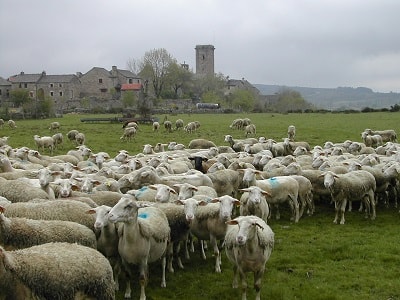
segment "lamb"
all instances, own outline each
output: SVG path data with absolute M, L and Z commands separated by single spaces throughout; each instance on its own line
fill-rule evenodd
M 239 130 L 243 129 L 243 119 L 239 118 L 238 119 L 234 119 L 229 127 L 229 128 L 234 129 L 232 128 Z
M 176 204 L 184 205 L 185 216 L 190 225 L 190 229 L 192 234 L 202 241 L 209 240 L 215 256 L 215 272 L 220 273 L 221 271 L 221 255 L 217 241 L 224 239 L 227 227 L 226 222 L 230 220 L 231 218 L 234 205 L 240 205 L 240 201 L 228 195 L 223 196 L 212 199 L 209 204 L 205 201 L 200 201 L 193 198 L 190 198 L 182 200 L 177 200 Z M 201 254 L 203 259 L 206 259 L 204 248 L 202 242 Z
M 77 243 L 89 247 L 96 248 L 96 238 L 93 231 L 87 227 L 76 222 L 55 220 L 37 220 L 24 218 L 14 217 L 9 218 L 3 215 L 5 208 L 0 205 L 0 244 L 10 250 L 25 248 L 50 242 L 62 242 Z
M 238 276 L 240 276 L 242 292 L 242 299 L 246 299 L 247 285 L 246 272 L 254 272 L 254 285 L 256 293 L 256 300 L 262 299 L 260 295 L 265 267 L 266 263 L 269 259 L 274 247 L 274 233 L 268 225 L 261 219 L 255 216 L 241 216 L 227 222 L 229 224 L 224 242 L 225 246 L 225 250 L 227 257 L 234 265 L 233 270 L 234 274 L 232 288 L 238 288 Z
M 346 207 L 348 201 L 360 200 L 365 205 L 366 211 L 366 217 L 371 214 L 371 219 L 374 220 L 376 216 L 375 207 L 375 198 L 374 194 L 376 189 L 376 182 L 374 176 L 367 171 L 361 170 L 357 171 L 352 171 L 345 174 L 340 174 L 338 175 L 330 171 L 325 172 L 324 176 L 324 185 L 330 192 L 332 199 L 335 203 L 335 214 L 334 223 L 338 223 L 339 213 L 341 214 L 340 224 L 344 224 L 345 220 L 344 215 Z
M 127 127 L 129 128 L 125 128 L 123 134 L 120 138 L 120 140 L 125 141 L 131 141 L 135 136 L 137 131 L 136 130 L 134 127 Z
M 249 138 L 241 140 L 234 140 L 232 136 L 230 135 L 225 135 L 224 141 L 229 143 L 232 149 L 236 152 L 244 151 L 243 150 L 244 144 L 254 144 L 258 142 L 259 141 L 255 138 Z
M 67 137 L 70 140 L 68 141 L 75 142 L 75 138 L 76 136 L 79 132 L 80 131 L 74 129 L 69 131 L 68 130 Z
M 127 121 L 123 124 L 122 128 L 124 128 L 122 129 L 127 128 L 133 127 L 137 130 L 135 131 L 139 130 L 138 124 L 134 121 Z
M 155 207 L 144 207 L 131 196 L 124 195 L 116 205 L 109 211 L 109 220 L 114 223 L 118 222 L 122 222 L 121 226 L 118 230 L 119 238 L 118 250 L 124 265 L 131 278 L 133 269 L 129 266 L 136 265 L 139 267 L 141 291 L 140 300 L 146 300 L 145 289 L 148 279 L 148 264 L 161 259 L 162 261 L 162 277 L 161 286 L 166 288 L 165 272 L 166 260 L 165 256 L 170 235 L 170 229 L 166 215 L 159 209 Z M 130 298 L 130 294 L 129 281 L 127 281 L 127 289 L 125 294 L 125 298 Z
M 75 135 L 75 139 L 76 143 L 78 146 L 83 145 L 86 143 L 86 137 L 84 133 L 80 132 L 79 132 Z
M 60 123 L 58 122 L 51 122 L 49 129 L 49 130 L 53 130 L 60 129 Z
M 8 180 L 0 177 L 0 195 L 6 198 L 12 202 L 26 202 L 31 200 L 35 198 L 45 199 L 49 199 L 49 195 L 45 191 L 38 187 L 35 187 L 31 185 L 27 185 L 25 181 L 19 180 L 18 179 L 12 180 Z
M 151 154 L 155 154 L 155 152 L 152 145 L 150 144 L 146 144 L 144 145 L 143 146 L 143 154 L 147 155 Z
M 54 148 L 63 147 L 63 134 L 61 133 L 57 133 L 53 135 L 52 136 L 54 147 Z
M 84 296 L 96 299 L 111 300 L 115 298 L 112 269 L 108 261 L 101 253 L 94 249 L 77 244 L 65 243 L 47 243 L 28 248 L 11 251 L 6 251 L 2 246 L 0 249 L 0 295 L 8 295 L 12 297 L 19 294 L 21 290 L 27 292 L 20 299 L 34 298 L 47 299 L 77 299 L 78 296 Z
M 8 119 L 8 125 L 10 129 L 14 129 L 18 127 L 17 126 L 14 120 L 10 119 L 9 121 Z
M 190 141 L 188 147 L 190 149 L 206 149 L 214 147 L 217 147 L 214 142 L 210 141 L 206 139 L 194 139 Z
M 382 137 L 382 141 L 385 142 L 397 142 L 397 133 L 393 130 L 387 129 L 389 130 L 377 130 L 365 129 L 364 132 L 365 132 L 369 135 L 379 135 Z
M 91 208 L 88 204 L 72 200 L 64 200 L 57 200 L 34 202 L 20 202 L 8 204 L 3 203 L 5 210 L 4 215 L 7 217 L 18 217 L 39 220 L 53 220 L 72 221 L 84 225 L 93 230 L 94 229 L 93 225 L 96 219 L 91 215 L 84 213 Z
M 53 154 L 54 146 L 54 141 L 52 137 L 48 136 L 44 136 L 34 135 L 34 137 L 33 137 L 37 147 L 38 152 L 40 150 L 44 151 L 45 148 L 47 148 L 51 154 Z
M 271 198 L 271 194 L 263 190 L 257 186 L 252 186 L 250 187 L 239 190 L 243 193 L 240 199 L 241 204 L 239 210 L 241 216 L 253 215 L 259 217 L 267 223 L 269 216 L 270 212 L 268 203 L 265 196 L 267 195 Z

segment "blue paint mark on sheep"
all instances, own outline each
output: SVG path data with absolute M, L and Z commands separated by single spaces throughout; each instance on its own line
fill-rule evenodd
M 279 186 L 279 180 L 275 177 L 271 177 L 273 178 L 269 178 L 268 181 L 271 185 L 272 187 L 276 187 Z
M 145 219 L 149 217 L 149 214 L 147 213 L 141 213 L 137 216 L 140 218 Z
M 137 190 L 136 197 L 138 197 L 149 188 L 146 186 L 145 186 L 141 187 L 141 188 Z

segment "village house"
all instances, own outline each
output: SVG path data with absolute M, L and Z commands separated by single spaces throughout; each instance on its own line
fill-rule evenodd
M 8 82 L 10 81 L 3 79 L 5 78 L 0 77 L 0 103 L 8 99 L 10 94 L 9 94 L 11 90 L 11 82 Z

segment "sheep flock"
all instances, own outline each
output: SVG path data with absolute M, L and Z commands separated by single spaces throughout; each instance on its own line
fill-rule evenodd
M 193 121 L 186 124 L 180 119 L 175 123 L 165 120 L 162 124 L 166 132 L 176 131 L 195 136 L 188 145 L 177 142 L 146 144 L 142 153 L 130 153 L 124 149 L 115 154 L 92 151 L 84 133 L 74 129 L 68 132 L 64 141 L 62 132 L 54 136 L 34 135 L 35 149 L 8 146 L 8 137 L 1 138 L 0 153 L 0 299 L 72 299 L 81 296 L 103 299 L 115 299 L 117 291 L 124 286 L 124 298 L 131 298 L 131 284 L 136 282 L 140 289 L 140 299 L 144 300 L 151 292 L 147 284 L 150 278 L 155 279 L 148 264 L 158 265 L 161 271 L 160 286 L 167 289 L 169 273 L 184 272 L 185 264 L 190 264 L 190 256 L 196 251 L 206 260 L 208 248 L 215 260 L 214 272 L 222 273 L 221 254 L 225 253 L 234 271 L 233 288 L 241 287 L 242 299 L 246 299 L 246 273 L 254 272 L 256 299 L 261 299 L 262 277 L 274 247 L 274 232 L 269 225 L 272 219 L 280 219 L 282 210 L 288 209 L 288 221 L 301 227 L 301 219 L 316 214 L 315 203 L 323 203 L 332 207 L 332 223 L 345 225 L 345 212 L 352 210 L 353 201 L 358 204 L 359 211 L 372 220 L 379 217 L 379 206 L 397 207 L 400 188 L 400 154 L 395 131 L 364 129 L 359 141 L 328 142 L 311 148 L 307 141 L 298 141 L 295 125 L 288 125 L 288 131 L 282 133 L 282 142 L 257 135 L 256 126 L 247 118 L 233 120 L 228 130 L 233 134 L 221 137 L 220 145 L 194 134 L 200 130 L 200 122 Z M 120 140 L 121 146 L 135 141 L 135 136 L 141 134 L 140 125 L 130 123 L 125 125 Z M 62 127 L 54 121 L 48 128 L 53 134 Z M 71 148 L 61 155 L 53 155 L 53 150 Z M 162 127 L 158 122 L 151 125 L 155 134 Z M 15 132 L 21 128 L 10 124 Z M 233 138 L 239 131 L 242 138 Z

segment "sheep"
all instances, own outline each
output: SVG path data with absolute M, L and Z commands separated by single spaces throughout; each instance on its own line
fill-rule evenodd
M 247 135 L 255 135 L 256 133 L 256 125 L 254 124 L 251 124 L 247 125 L 244 129 L 246 138 L 247 137 L 249 136 Z
M 0 147 L 2 147 L 6 145 L 8 145 L 8 141 L 9 137 L 8 136 L 4 136 L 0 138 Z
M 269 206 L 266 199 L 265 195 L 272 196 L 268 192 L 264 191 L 257 186 L 252 186 L 250 187 L 239 190 L 243 193 L 240 199 L 241 206 L 240 204 L 239 211 L 241 216 L 253 215 L 259 217 L 267 223 L 268 218 L 270 213 Z
M 53 130 L 60 129 L 60 127 L 61 127 L 59 122 L 51 122 L 50 125 L 49 130 Z
M 131 141 L 135 136 L 137 131 L 136 130 L 134 127 L 129 127 L 125 129 L 122 136 L 121 135 L 120 140 L 125 141 Z
M 87 159 L 92 154 L 92 150 L 84 145 L 80 145 L 75 148 L 75 150 L 69 150 L 67 153 L 67 155 L 71 155 L 75 156 L 78 160 L 78 162 Z M 56 156 L 58 159 L 58 157 L 62 158 L 60 156 Z M 72 164 L 72 161 L 71 162 Z
M 397 140 L 397 133 L 393 130 L 387 129 L 389 130 L 377 130 L 365 129 L 364 132 L 365 132 L 369 135 L 379 135 L 382 137 L 382 141 L 385 142 L 396 142 Z
M 155 120 L 152 124 L 152 127 L 153 131 L 158 131 L 160 127 L 160 123 L 156 121 Z
M 86 137 L 84 133 L 80 132 L 79 132 L 75 135 L 75 139 L 76 143 L 78 146 L 83 145 L 86 143 Z
M 133 127 L 137 130 L 135 131 L 139 130 L 138 124 L 134 121 L 127 121 L 123 124 L 122 128 L 124 128 L 122 129 L 127 128 Z
M 28 248 L 11 251 L 6 251 L 2 246 L 0 249 L 0 295 L 18 295 L 18 292 L 22 290 L 27 291 L 27 294 L 21 298 L 38 299 L 77 299 L 78 296 L 84 296 L 96 299 L 110 300 L 115 299 L 112 270 L 108 261 L 101 253 L 94 249 L 77 244 L 67 243 L 47 243 L 41 245 L 33 246 Z
M 229 127 L 229 128 L 234 129 L 240 130 L 243 129 L 243 119 L 238 118 L 238 119 L 233 120 L 230 126 Z
M 168 143 L 167 148 L 169 150 L 184 150 L 186 148 L 185 145 L 184 145 L 180 143 L 174 142 L 176 141 L 172 141 Z
M 241 179 L 238 172 L 234 170 L 230 169 L 224 169 L 226 170 L 221 170 L 211 173 L 206 174 L 211 180 L 214 188 L 219 196 L 225 195 L 236 196 L 240 183 Z
M 366 132 L 365 131 L 361 133 L 361 137 L 367 147 L 377 147 L 381 145 L 383 145 L 383 141 L 382 136 L 378 134 L 370 135 Z
M 165 120 L 163 124 L 166 131 L 171 132 L 172 130 L 172 122 L 168 120 Z
M 38 152 L 40 150 L 44 151 L 45 148 L 47 148 L 51 154 L 53 154 L 54 146 L 54 141 L 52 137 L 48 136 L 44 136 L 34 135 L 34 137 L 33 137 L 37 147 Z
M 4 216 L 9 217 L 24 217 L 30 219 L 41 220 L 55 220 L 72 221 L 84 225 L 93 230 L 94 229 L 93 225 L 95 221 L 94 217 L 85 213 L 85 212 L 91 208 L 88 204 L 72 200 L 63 199 L 65 200 L 57 200 L 34 202 L 20 202 L 8 204 L 3 204 L 5 208 Z
M 242 292 L 242 299 L 246 299 L 247 285 L 246 272 L 254 272 L 254 286 L 256 293 L 256 300 L 262 299 L 260 293 L 266 264 L 269 259 L 274 247 L 274 233 L 270 227 L 261 219 L 255 216 L 241 216 L 227 222 L 228 227 L 224 242 L 226 255 L 229 261 L 233 263 L 233 270 L 234 274 L 232 288 L 238 288 L 238 276 L 240 276 Z
M 26 184 L 26 182 L 18 179 L 12 180 L 8 180 L 0 177 L 0 195 L 6 198 L 12 202 L 26 202 L 31 200 L 35 198 L 49 199 L 49 195 L 43 190 L 39 187 L 35 187 L 31 185 Z
M 14 129 L 18 127 L 17 126 L 14 120 L 10 119 L 9 121 L 8 119 L 8 125 L 10 129 Z
M 53 135 L 52 136 L 54 147 L 54 148 L 58 148 L 60 146 L 62 149 L 63 147 L 63 134 L 61 133 L 57 133 Z
M 191 233 L 200 240 L 209 240 L 215 256 L 215 273 L 221 273 L 221 255 L 217 241 L 224 239 L 227 227 L 226 222 L 230 220 L 231 218 L 234 205 L 240 205 L 240 201 L 228 195 L 224 195 L 213 199 L 209 203 L 205 201 L 190 198 L 182 200 L 177 200 L 176 204 L 184 205 L 185 216 L 190 225 Z M 207 259 L 204 250 L 203 243 L 202 242 L 201 252 L 202 258 Z
M 214 142 L 210 141 L 206 139 L 201 139 L 202 138 L 198 139 L 194 139 L 189 142 L 188 147 L 190 149 L 206 149 L 214 147 L 217 147 Z
M 296 224 L 299 220 L 299 207 L 298 198 L 299 188 L 299 184 L 297 180 L 289 176 L 278 176 L 267 179 L 263 179 L 259 180 L 256 179 L 256 174 L 261 174 L 260 171 L 248 168 L 240 171 L 243 172 L 243 182 L 248 186 L 258 186 L 263 190 L 271 194 L 271 197 L 267 196 L 267 202 L 271 205 L 276 207 L 276 219 L 280 219 L 280 215 L 278 205 L 285 202 L 288 202 L 291 208 L 292 212 L 291 221 L 294 221 Z
M 114 223 L 121 222 L 121 226 L 118 230 L 119 236 L 119 241 L 118 250 L 123 263 L 131 278 L 133 269 L 129 265 L 136 265 L 139 267 L 141 291 L 140 298 L 142 300 L 146 299 L 145 289 L 148 279 L 148 264 L 160 259 L 162 260 L 162 276 L 161 287 L 166 287 L 165 273 L 167 244 L 170 237 L 170 229 L 166 215 L 159 209 L 155 207 L 144 207 L 131 196 L 124 195 L 114 207 L 109 211 L 109 220 Z M 127 286 L 125 298 L 130 298 L 130 294 L 129 281 L 127 281 Z
M 348 201 L 360 200 L 365 205 L 366 211 L 366 217 L 371 214 L 371 219 L 374 220 L 376 216 L 375 207 L 375 198 L 374 194 L 376 189 L 376 182 L 374 176 L 367 171 L 361 170 L 357 171 L 352 171 L 345 174 L 340 174 L 338 175 L 330 171 L 325 172 L 323 176 L 326 189 L 330 192 L 332 199 L 335 203 L 335 214 L 334 223 L 338 223 L 339 213 L 341 214 L 340 224 L 344 224 L 345 220 L 344 215 L 346 207 Z
M 205 200 L 205 201 L 218 197 L 218 195 L 214 188 L 207 186 L 195 186 L 188 183 L 184 183 L 180 184 L 176 184 L 173 186 L 179 190 L 178 199 L 196 198 L 198 200 Z
M 265 221 L 256 216 L 241 216 L 227 222 L 228 226 L 224 241 L 225 247 L 225 253 L 228 259 L 233 265 L 233 277 L 232 288 L 238 288 L 238 281 L 240 277 L 242 292 L 242 299 L 246 299 L 247 283 L 247 279 L 246 272 L 254 272 L 254 286 L 256 293 L 256 300 L 260 300 L 262 283 L 265 270 L 265 266 L 270 257 L 274 247 L 275 241 L 275 234 Z
M 151 144 L 147 144 L 143 145 L 143 154 L 147 155 L 151 154 L 155 154 L 153 147 Z
M 10 250 L 25 248 L 50 242 L 61 242 L 78 243 L 89 247 L 96 248 L 96 238 L 93 231 L 87 227 L 76 222 L 55 220 L 38 220 L 15 217 L 8 218 L 3 214 L 6 209 L 0 205 L 0 244 Z
M 289 141 L 293 141 L 295 140 L 296 130 L 295 126 L 293 125 L 289 125 L 288 127 L 287 136 L 289 140 Z
M 68 130 L 67 136 L 68 140 L 72 142 L 75 142 L 75 137 L 79 132 L 79 131 L 74 129 L 69 131 Z
M 117 231 L 117 224 L 110 222 L 108 217 L 110 211 L 112 207 L 105 205 L 101 205 L 91 209 L 85 212 L 89 214 L 94 214 L 96 217 L 94 225 L 94 229 L 96 234 L 97 250 L 101 252 L 109 261 L 113 269 L 113 275 L 115 283 L 115 290 L 119 290 L 119 278 L 121 271 L 121 259 L 118 252 L 118 243 L 119 239 Z
M 302 175 L 296 174 L 290 176 L 298 181 L 299 185 L 299 189 L 298 198 L 300 206 L 299 213 L 299 218 L 301 218 L 303 214 L 305 209 L 307 209 L 307 211 L 308 215 L 312 215 L 314 213 L 315 209 L 313 198 L 313 187 L 311 182 L 309 179 Z
M 175 122 L 175 130 L 179 130 L 183 128 L 184 126 L 184 121 L 181 119 L 177 119 Z
M 234 140 L 232 136 L 230 135 L 225 135 L 224 140 L 224 141 L 229 143 L 232 149 L 236 152 L 244 151 L 243 150 L 244 144 L 254 144 L 258 142 L 259 141 L 255 138 L 249 138 L 241 140 Z
M 153 184 L 148 186 L 144 186 L 138 190 L 130 190 L 125 193 L 129 194 L 134 195 L 138 201 L 147 202 L 156 202 L 163 203 L 172 202 L 177 199 L 177 193 L 174 188 L 168 186 L 164 184 Z

